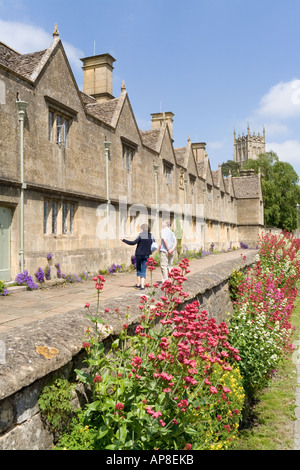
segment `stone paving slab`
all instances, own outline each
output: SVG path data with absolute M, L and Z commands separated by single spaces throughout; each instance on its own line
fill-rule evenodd
M 28 323 L 30 316 L 33 321 L 42 317 L 45 313 L 54 315 L 66 313 L 83 307 L 88 301 L 91 305 L 95 305 L 97 301 L 97 296 L 94 286 L 94 281 L 90 280 L 82 283 L 63 284 L 31 291 L 15 291 L 9 296 L 0 297 L 0 334 L 23 324 Z M 129 273 L 119 273 L 105 276 L 106 280 L 105 287 L 101 293 L 101 301 L 105 301 L 111 299 L 134 293 L 139 296 L 141 291 L 137 291 L 133 288 L 136 282 L 136 274 L 134 271 Z M 232 270 L 232 260 L 236 260 L 239 264 L 243 255 L 254 257 L 255 250 L 237 250 L 229 252 L 209 255 L 199 259 L 190 261 L 190 266 L 191 274 L 202 271 L 204 271 L 205 280 L 209 280 L 214 284 L 214 279 L 209 277 L 209 269 L 213 266 L 228 261 Z M 159 267 L 153 273 L 153 282 L 162 281 Z M 148 272 L 146 282 L 150 281 Z

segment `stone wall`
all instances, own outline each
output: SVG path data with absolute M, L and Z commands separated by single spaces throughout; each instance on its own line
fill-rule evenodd
M 0 362 L 0 450 L 44 450 L 51 449 L 53 441 L 52 436 L 45 427 L 41 418 L 38 403 L 38 399 L 42 389 L 52 376 L 61 371 L 68 380 L 74 369 L 79 367 L 83 359 L 82 345 L 89 323 L 83 311 L 76 310 L 63 315 L 57 315 L 47 319 L 37 321 L 4 333 L 0 335 L 0 340 L 6 350 L 5 361 Z M 247 262 L 228 261 L 217 265 L 207 270 L 189 276 L 185 284 L 185 291 L 191 295 L 186 300 L 186 304 L 196 299 L 200 301 L 201 309 L 206 309 L 210 317 L 214 317 L 219 322 L 228 319 L 228 315 L 232 310 L 228 289 L 228 280 L 233 270 L 253 263 L 256 251 L 248 251 L 247 256 Z M 140 314 L 137 301 L 136 292 L 122 297 L 117 297 L 104 303 L 101 308 L 109 307 L 111 313 L 117 307 L 130 305 L 130 320 L 132 325 L 138 323 Z M 49 359 L 37 353 L 36 346 L 54 347 L 58 352 L 55 356 Z M 109 323 L 113 325 L 118 335 L 121 322 L 114 315 L 110 314 Z M 157 298 L 161 295 L 158 291 Z

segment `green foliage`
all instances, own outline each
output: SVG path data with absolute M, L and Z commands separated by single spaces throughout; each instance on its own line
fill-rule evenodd
M 8 290 L 6 289 L 6 285 L 4 281 L 0 280 L 0 296 L 3 296 L 8 295 Z
M 72 407 L 71 403 L 72 395 L 72 386 L 66 379 L 54 377 L 43 389 L 38 401 L 41 412 L 48 425 L 50 426 L 53 432 L 59 432 L 68 429 L 72 416 Z
M 297 355 L 298 351 L 295 351 L 293 360 L 285 361 L 279 366 L 273 379 L 267 388 L 263 389 L 258 398 L 252 410 L 252 421 L 253 425 L 244 426 L 240 431 L 234 443 L 233 450 L 294 450 L 294 432 L 295 410 L 295 396 L 297 388 Z M 298 296 L 296 305 L 292 317 L 292 323 L 296 330 L 294 336 L 297 341 L 299 337 L 300 313 L 300 297 Z
M 239 366 L 243 377 L 243 384 L 247 397 L 251 400 L 271 381 L 274 371 L 290 353 L 294 349 L 291 341 L 293 331 L 291 327 L 290 319 L 293 308 L 296 292 L 293 288 L 295 281 L 299 278 L 300 270 L 300 254 L 295 248 L 295 243 L 288 234 L 282 234 L 278 236 L 267 234 L 261 237 L 259 252 L 256 258 L 256 262 L 249 270 L 247 276 L 240 285 L 236 294 L 236 300 L 234 304 L 234 311 L 230 319 L 229 332 L 229 341 L 238 351 L 240 358 Z
M 87 332 L 87 340 L 83 345 L 87 353 L 87 371 L 79 369 L 75 370 L 79 380 L 91 388 L 93 400 L 84 407 L 84 418 L 73 420 L 68 431 L 60 436 L 59 448 L 88 448 L 108 450 L 152 450 L 156 448 L 161 450 L 200 449 L 228 449 L 240 420 L 244 397 L 241 378 L 235 357 L 236 352 L 229 348 L 226 338 L 228 331 L 225 323 L 217 324 L 214 319 L 209 319 L 207 311 L 198 312 L 199 302 L 186 305 L 183 313 L 175 310 L 180 296 L 187 297 L 182 288 L 189 260 L 185 259 L 170 274 L 170 284 L 163 288 L 165 295 L 155 304 L 155 292 L 149 291 L 147 296 L 142 294 L 139 307 L 141 311 L 140 322 L 135 331 L 135 335 L 129 334 L 127 324 L 123 324 L 118 338 L 110 337 L 110 351 L 105 349 L 99 328 Z M 101 275 L 94 278 L 99 299 L 105 280 Z M 153 258 L 149 258 L 148 269 L 155 266 Z M 108 332 L 109 326 L 104 326 L 103 332 Z
M 239 270 L 235 270 L 231 275 L 228 281 L 229 290 L 229 294 L 232 301 L 234 301 L 237 299 L 239 288 L 244 281 L 245 280 L 245 276 L 243 272 Z
M 83 412 L 80 408 L 73 417 L 70 424 L 68 432 L 63 433 L 60 437 L 59 442 L 54 448 L 54 450 L 98 450 L 97 445 L 97 441 L 99 430 L 85 424 L 85 417 Z
M 229 176 L 230 172 L 233 177 L 241 176 L 240 175 L 240 164 L 232 160 L 227 160 L 229 161 L 225 162 L 221 165 L 221 169 L 223 176 Z
M 291 231 L 295 229 L 297 224 L 296 211 L 296 202 L 300 203 L 300 195 L 299 178 L 293 167 L 289 163 L 280 161 L 275 152 L 268 152 L 260 155 L 257 160 L 247 160 L 243 165 L 243 169 L 254 169 L 256 173 L 261 172 L 262 180 L 261 178 L 264 204 L 264 221 L 266 226 L 272 226 Z

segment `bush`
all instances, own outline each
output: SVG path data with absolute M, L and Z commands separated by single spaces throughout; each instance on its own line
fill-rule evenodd
M 51 428 L 54 433 L 68 430 L 70 422 L 72 418 L 72 407 L 70 402 L 72 397 L 72 387 L 66 379 L 60 378 L 53 378 L 43 389 L 38 402 L 43 416 L 47 423 Z
M 229 290 L 229 294 L 232 301 L 235 301 L 237 298 L 239 290 L 241 287 L 245 279 L 245 276 L 243 272 L 239 270 L 235 270 L 231 275 L 228 281 Z
M 124 322 L 119 339 L 112 340 L 110 354 L 104 354 L 103 337 L 109 334 L 110 328 L 99 319 L 98 310 L 95 316 L 88 315 L 95 325 L 95 331 L 88 333 L 87 340 L 83 345 L 87 352 L 88 373 L 81 370 L 76 370 L 79 379 L 92 388 L 93 400 L 84 409 L 84 421 L 77 421 L 75 428 L 89 429 L 89 448 L 115 450 L 137 449 L 142 450 L 202 449 L 229 448 L 238 426 L 244 399 L 238 367 L 238 351 L 227 342 L 228 331 L 226 323 L 222 322 L 218 325 L 214 319 L 210 318 L 205 310 L 199 312 L 199 304 L 196 300 L 181 311 L 176 310 L 187 296 L 182 287 L 188 268 L 188 261 L 184 260 L 171 273 L 169 279 L 162 284 L 162 297 L 155 304 L 152 282 L 148 296 L 142 295 L 140 299 L 141 322 L 136 328 L 134 337 L 128 334 L 128 325 Z M 94 278 L 98 298 L 106 280 L 100 275 Z M 72 444 L 64 434 L 59 445 L 68 448 Z M 155 269 L 155 261 L 152 257 L 147 262 L 150 273 Z
M 290 320 L 296 296 L 296 292 L 293 287 L 299 274 L 299 260 L 293 249 L 293 244 L 288 236 L 273 236 L 267 235 L 261 237 L 259 253 L 255 264 L 237 291 L 234 306 L 234 313 L 231 318 L 229 328 L 229 342 L 238 349 L 241 360 L 239 365 L 243 378 L 243 383 L 246 394 L 250 400 L 256 396 L 259 390 L 266 386 L 272 377 L 272 373 L 276 368 L 293 349 L 292 340 L 292 329 Z

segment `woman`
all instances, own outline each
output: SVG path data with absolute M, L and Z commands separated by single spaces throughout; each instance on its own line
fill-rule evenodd
M 137 283 L 135 287 L 139 289 L 144 290 L 144 286 L 146 275 L 146 263 L 151 253 L 151 246 L 154 240 L 151 233 L 149 232 L 149 228 L 147 224 L 141 224 L 141 232 L 137 238 L 133 242 L 125 239 L 120 239 L 125 243 L 129 245 L 137 245 L 135 253 L 136 260 L 137 278 Z

